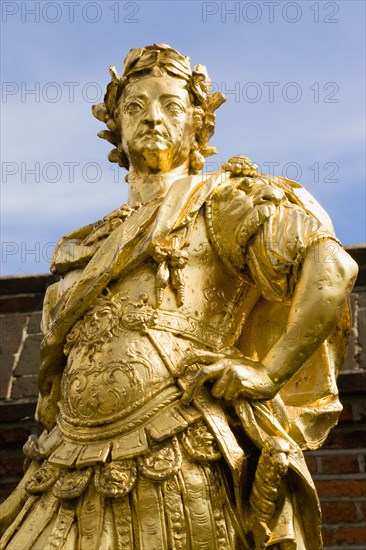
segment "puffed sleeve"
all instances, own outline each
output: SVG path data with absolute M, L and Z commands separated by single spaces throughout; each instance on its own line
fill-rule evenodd
M 306 212 L 298 206 L 287 200 L 277 206 L 255 235 L 251 239 L 246 248 L 244 257 L 245 267 L 249 272 L 250 276 L 265 298 L 271 301 L 282 301 L 291 299 L 301 264 L 306 254 L 317 244 L 323 240 L 332 240 L 329 244 L 329 258 L 331 262 L 332 254 L 339 245 L 334 235 L 330 230 L 323 226 L 319 220 Z
M 210 238 L 222 261 L 230 270 L 234 270 L 238 276 L 244 278 L 259 289 L 263 297 L 272 302 L 290 301 L 302 262 L 305 256 L 318 243 L 323 240 L 329 240 L 329 262 L 340 242 L 335 238 L 332 226 L 326 226 L 300 202 L 296 203 L 296 196 L 280 184 L 274 185 L 269 178 L 262 175 L 257 178 L 235 181 L 218 190 L 209 202 L 206 209 L 206 215 Z

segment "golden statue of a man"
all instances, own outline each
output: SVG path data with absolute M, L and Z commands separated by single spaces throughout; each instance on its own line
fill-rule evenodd
M 51 267 L 61 280 L 48 289 L 44 305 L 40 394 L 36 416 L 45 429 L 39 438 L 31 436 L 24 448 L 28 466 L 23 480 L 3 506 L 1 549 L 134 550 L 229 550 L 240 549 L 313 550 L 321 548 L 319 502 L 301 450 L 319 448 L 341 411 L 335 379 L 345 350 L 349 320 L 347 301 L 358 267 L 341 247 L 326 213 L 300 185 L 289 180 L 263 174 L 244 156 L 233 157 L 216 173 L 201 175 L 204 159 L 215 151 L 207 144 L 214 131 L 215 111 L 225 99 L 220 93 L 211 94 L 206 68 L 200 64 L 191 69 L 189 59 L 166 45 L 154 45 L 129 52 L 121 78 L 113 67 L 104 102 L 93 107 L 93 114 L 109 128 L 98 134 L 115 145 L 108 159 L 128 169 L 129 201 L 97 222 L 67 235 L 57 245 Z

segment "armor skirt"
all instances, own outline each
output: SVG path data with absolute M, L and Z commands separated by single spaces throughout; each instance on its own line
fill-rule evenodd
M 43 493 L 29 495 L 17 517 L 4 535 L 1 547 L 7 550 L 171 550 L 199 549 L 204 550 L 232 550 L 240 548 L 240 543 L 236 538 L 234 525 L 235 520 L 218 462 L 200 463 L 192 460 L 182 449 L 182 460 L 179 470 L 169 477 L 159 480 L 133 469 L 116 472 L 111 471 L 111 463 L 102 469 L 90 468 L 84 472 L 86 478 L 73 479 L 59 478 L 54 485 Z M 111 495 L 119 475 L 119 488 L 125 488 L 112 496 L 106 496 L 108 491 Z M 79 496 L 74 496 L 83 489 Z

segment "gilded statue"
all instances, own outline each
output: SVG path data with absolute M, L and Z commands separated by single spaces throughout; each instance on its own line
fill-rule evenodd
M 216 152 L 208 143 L 215 129 L 215 111 L 226 99 L 220 92 L 212 93 L 205 66 L 190 67 L 190 60 L 166 44 L 156 44 L 131 50 L 125 59 L 122 77 L 113 67 L 103 103 L 93 106 L 93 115 L 108 127 L 97 134 L 113 145 L 109 160 L 128 170 L 129 201 L 95 223 L 72 232 L 58 241 L 50 269 L 60 280 L 48 288 L 44 302 L 37 421 L 45 428 L 39 437 L 31 436 L 23 448 L 26 458 L 24 478 L 2 507 L 2 549 L 77 550 L 260 550 L 315 550 L 322 548 L 319 500 L 302 452 L 322 445 L 341 412 L 336 383 L 346 347 L 350 320 L 348 299 L 358 268 L 336 238 L 331 221 L 320 205 L 297 182 L 263 173 L 244 155 L 233 157 L 214 173 L 203 173 L 205 158 Z

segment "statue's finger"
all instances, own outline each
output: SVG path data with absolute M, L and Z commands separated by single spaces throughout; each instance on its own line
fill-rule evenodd
M 220 398 L 225 397 L 226 399 L 227 391 L 231 385 L 228 377 L 228 373 L 223 372 L 222 376 L 216 381 L 211 391 L 212 395 L 216 398 Z
M 188 404 L 191 402 L 199 388 L 207 381 L 215 379 L 222 374 L 225 368 L 225 362 L 218 362 L 218 363 L 203 368 L 197 373 L 189 384 L 181 399 L 183 404 Z
M 237 397 L 240 391 L 240 382 L 233 377 L 231 372 L 228 370 L 222 374 L 222 375 L 215 383 L 211 391 L 212 395 L 217 398 L 223 398 L 227 400 L 231 400 Z
M 215 353 L 207 351 L 200 351 L 198 352 L 194 352 L 190 353 L 183 358 L 179 363 L 175 371 L 175 376 L 179 377 L 184 373 L 185 369 L 195 363 L 202 363 L 208 365 L 215 363 L 224 357 L 224 354 L 220 353 Z

